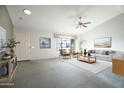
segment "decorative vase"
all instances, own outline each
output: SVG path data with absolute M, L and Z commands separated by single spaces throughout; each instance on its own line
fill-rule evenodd
M 13 57 L 14 55 L 14 49 L 12 48 L 10 48 L 10 56 Z
M 83 55 L 83 51 L 81 49 L 81 57 Z
M 84 49 L 84 54 L 86 57 L 87 52 L 86 54 L 86 49 Z
M 88 52 L 88 56 L 90 56 L 90 52 Z

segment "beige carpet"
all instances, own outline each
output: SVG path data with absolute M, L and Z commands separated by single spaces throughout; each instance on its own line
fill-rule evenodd
M 112 66 L 112 62 L 105 61 L 99 60 L 96 61 L 98 62 L 91 64 L 90 64 L 83 62 L 79 61 L 76 59 L 72 59 L 70 60 L 66 60 L 67 62 L 68 63 L 78 67 L 82 69 L 88 70 L 89 71 L 95 73 L 95 74 L 100 72 L 111 66 Z

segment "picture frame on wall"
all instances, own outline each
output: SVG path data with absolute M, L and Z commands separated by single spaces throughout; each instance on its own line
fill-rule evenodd
M 95 39 L 94 43 L 94 47 L 97 48 L 111 48 L 111 37 L 102 37 L 104 38 L 99 38 Z
M 40 37 L 39 40 L 39 45 L 41 49 L 44 48 L 51 48 L 51 38 L 44 37 Z

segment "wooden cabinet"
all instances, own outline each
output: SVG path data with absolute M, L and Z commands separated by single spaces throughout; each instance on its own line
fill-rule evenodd
M 13 58 L 6 60 L 0 60 L 0 65 L 2 65 L 0 66 L 5 65 L 7 69 L 7 71 L 6 75 L 4 75 L 0 77 L 0 81 L 5 80 L 11 80 L 12 77 L 14 73 L 17 66 L 17 57 L 15 55 Z
M 113 58 L 112 61 L 112 72 L 120 75 L 124 76 L 124 58 Z

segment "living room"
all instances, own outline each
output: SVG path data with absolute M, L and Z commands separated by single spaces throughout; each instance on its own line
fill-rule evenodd
M 17 64 L 13 64 L 14 68 L 10 76 L 8 76 L 10 80 L 5 80 L 0 82 L 0 87 L 28 87 L 51 88 L 57 88 L 55 87 L 64 88 L 80 87 L 83 88 L 87 87 L 90 88 L 103 88 L 124 87 L 124 76 L 123 78 L 124 73 L 123 69 L 124 53 L 123 42 L 124 36 L 123 38 L 124 31 L 123 33 L 124 28 L 123 24 L 124 20 L 124 6 L 120 5 L 108 5 L 104 6 L 100 5 L 54 5 L 21 5 L 22 6 L 14 5 L 6 5 L 8 6 L 0 5 L 0 28 L 1 34 L 0 32 L 2 42 L 0 42 L 0 47 L 1 47 L 0 51 L 6 51 L 6 55 L 12 57 L 8 60 L 12 59 L 14 63 L 16 59 Z M 113 60 L 115 57 L 116 61 L 121 63 L 121 71 L 113 71 Z M 4 43 L 9 41 L 7 40 L 12 40 L 14 37 L 14 41 L 17 46 L 13 48 L 14 50 L 12 51 L 10 46 L 6 46 L 5 48 Z M 5 56 L 2 56 L 0 61 L 4 65 L 6 61 Z M 8 73 L 2 65 L 1 66 L 6 74 Z M 1 70 L 0 75 L 3 77 L 2 73 L 4 72 Z M 11 55 L 12 53 L 14 51 L 14 55 Z M 35 78 L 38 81 L 34 81 Z M 7 49 L 10 48 L 10 50 Z

